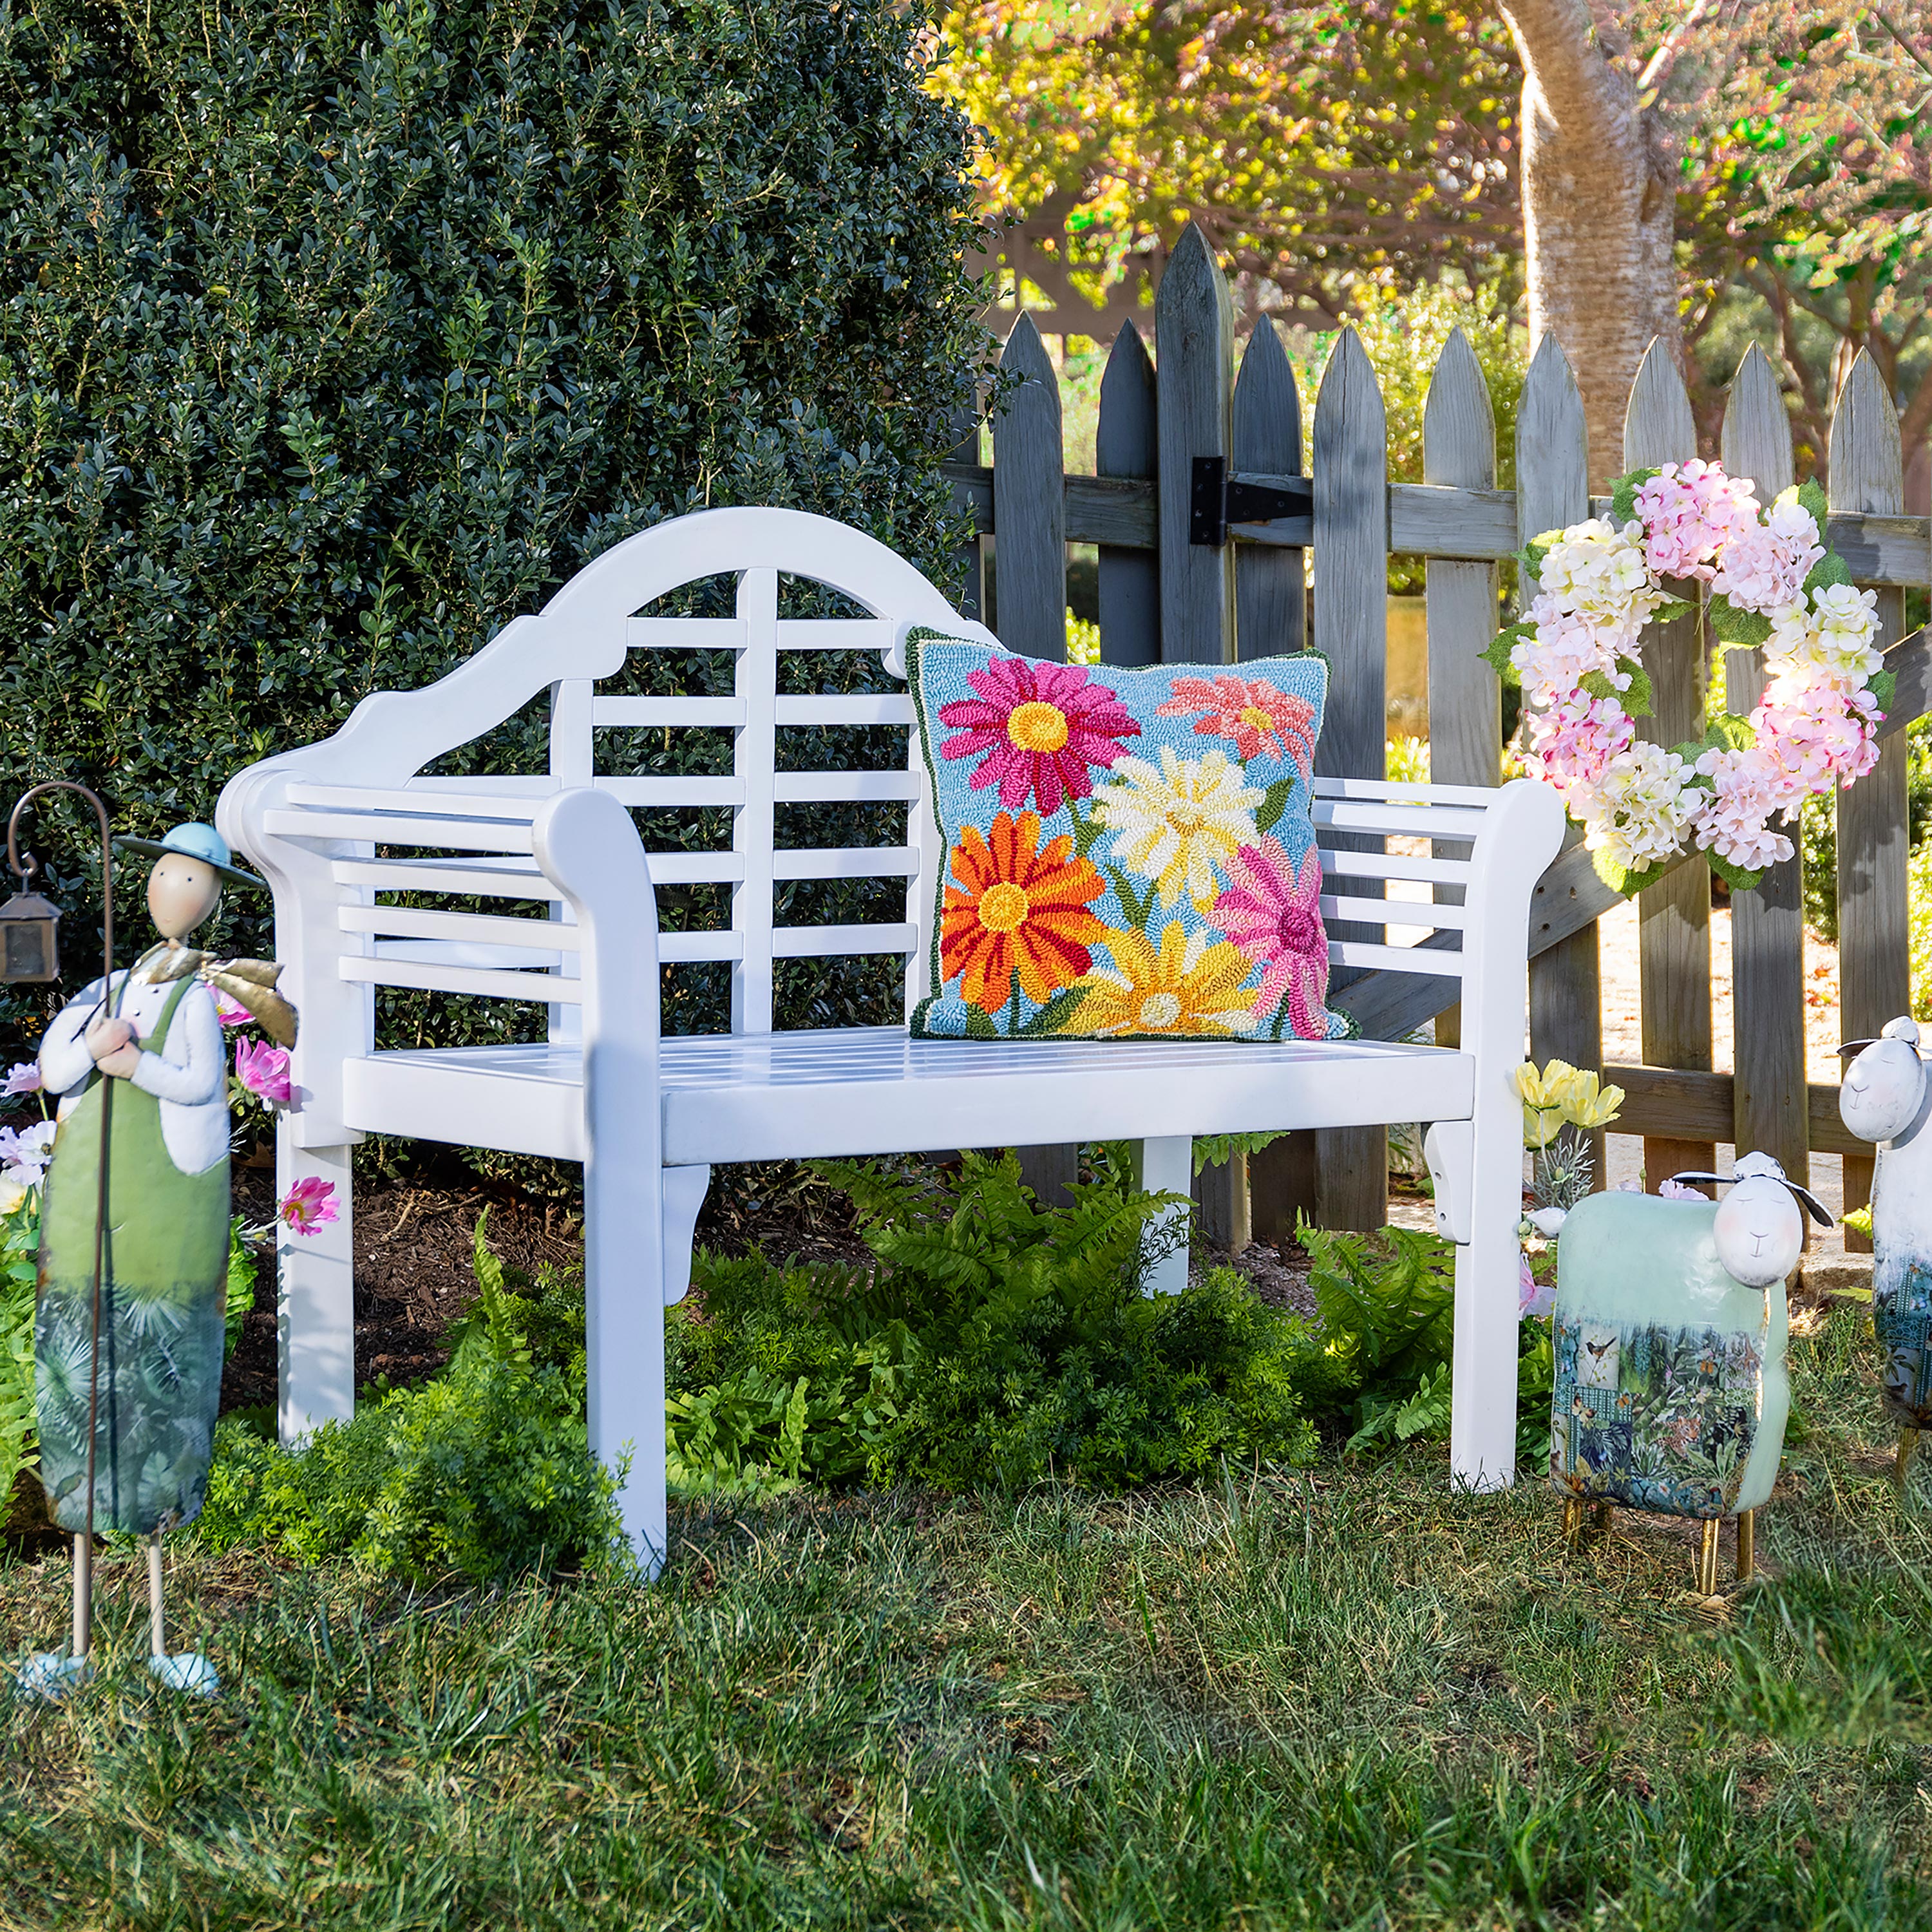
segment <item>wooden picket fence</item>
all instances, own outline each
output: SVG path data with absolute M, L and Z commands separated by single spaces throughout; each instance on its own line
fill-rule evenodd
M 1238 361 L 1229 293 L 1204 237 L 1190 226 L 1171 257 L 1156 297 L 1153 360 L 1131 322 L 1120 331 L 1101 383 L 1096 476 L 1065 475 L 1058 379 L 1031 322 L 1014 325 L 1000 364 L 1018 382 L 992 424 L 993 464 L 979 465 L 976 425 L 949 473 L 997 554 L 996 628 L 1009 647 L 1039 657 L 1064 656 L 1067 543 L 1097 544 L 1101 655 L 1106 663 L 1224 662 L 1314 646 L 1330 662 L 1332 687 L 1316 768 L 1328 776 L 1384 776 L 1387 558 L 1393 552 L 1425 558 L 1431 776 L 1460 785 L 1498 783 L 1502 752 L 1499 682 L 1479 654 L 1498 626 L 1498 562 L 1532 536 L 1607 508 L 1589 495 L 1583 412 L 1569 364 L 1552 337 L 1534 357 L 1518 410 L 1515 490 L 1496 489 L 1495 416 L 1480 368 L 1459 331 L 1440 355 L 1426 402 L 1423 483 L 1389 482 L 1384 406 L 1367 356 L 1352 331 L 1335 342 L 1319 386 L 1306 455 L 1293 372 L 1270 323 L 1258 324 Z M 1867 1198 L 1870 1161 L 1839 1124 L 1835 1087 L 1806 1083 L 1800 860 L 1732 898 L 1734 1076 L 1714 1072 L 1708 873 L 1701 862 L 1684 864 L 1640 898 L 1642 1064 L 1603 1068 L 1628 1094 L 1618 1129 L 1643 1135 L 1649 1174 L 1710 1165 L 1718 1142 L 1766 1150 L 1802 1176 L 1813 1148 L 1844 1155 L 1847 1207 Z M 1874 364 L 1862 353 L 1842 385 L 1829 446 L 1830 539 L 1861 584 L 1876 587 L 1898 692 L 1878 769 L 1837 801 L 1842 1036 L 1869 1036 L 1908 1008 L 1905 725 L 1932 709 L 1932 644 L 1924 630 L 1903 638 L 1905 589 L 1932 582 L 1932 523 L 1905 515 L 1898 414 Z M 1379 1227 L 1387 1218 L 1385 1155 L 1379 1128 L 1286 1137 L 1240 1171 L 1210 1172 L 1201 1190 L 1208 1231 L 1226 1243 L 1282 1235 L 1301 1208 L 1330 1226 Z M 1533 920 L 1530 1034 L 1534 1054 L 1602 1066 L 1597 920 L 1618 902 L 1576 846 L 1545 874 Z M 1790 422 L 1768 362 L 1754 346 L 1732 383 L 1718 454 L 1768 500 L 1794 480 Z M 1639 728 L 1666 746 L 1700 736 L 1707 666 L 1700 618 L 1652 626 L 1643 644 L 1657 708 Z M 1628 407 L 1621 468 L 1700 454 L 1685 388 L 1669 356 L 1654 349 L 1639 372 Z M 1440 1040 L 1454 1038 L 1454 982 L 1371 972 L 1337 990 L 1370 1037 L 1394 1038 L 1434 1018 Z M 1282 492 L 1290 513 L 1212 531 L 1215 472 L 1202 461 L 1217 459 L 1234 483 Z M 1748 710 L 1762 680 L 1757 652 L 1731 650 L 1726 666 L 1731 709 Z M 958 559 L 966 605 L 978 614 L 982 581 L 977 540 Z M 1027 1150 L 1037 1183 L 1065 1175 L 1065 1150 Z

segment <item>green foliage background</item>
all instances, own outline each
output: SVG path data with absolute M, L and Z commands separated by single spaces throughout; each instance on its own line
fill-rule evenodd
M 711 504 L 766 501 L 810 507 L 864 526 L 943 578 L 950 511 L 936 470 L 974 362 L 967 125 L 920 86 L 920 14 L 881 0 L 245 0 L 219 10 L 172 0 L 131 10 L 52 0 L 0 14 L 0 793 L 56 775 L 99 784 L 124 831 L 211 815 L 221 783 L 250 759 L 332 731 L 368 692 L 426 684 L 614 542 L 662 518 Z M 55 807 L 34 838 L 71 910 L 87 899 L 81 822 Z M 265 949 L 264 905 L 236 905 L 218 944 Z M 492 748 L 508 769 L 540 757 L 540 717 Z M 70 951 L 85 960 L 86 920 L 74 920 Z

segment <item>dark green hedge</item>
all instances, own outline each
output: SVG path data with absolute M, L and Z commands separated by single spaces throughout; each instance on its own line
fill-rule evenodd
M 613 542 L 666 515 L 728 502 L 795 503 L 859 522 L 940 574 L 951 532 L 937 467 L 979 352 L 962 250 L 970 233 L 968 128 L 920 86 L 920 16 L 890 0 L 537 0 L 526 6 L 422 0 L 160 0 L 136 8 L 0 4 L 0 791 L 57 774 L 98 784 L 125 830 L 209 815 L 224 778 L 262 752 L 325 735 L 366 692 L 426 683 Z M 77 818 L 36 839 L 75 904 L 92 902 Z M 236 946 L 266 944 L 263 928 L 238 906 L 221 938 Z

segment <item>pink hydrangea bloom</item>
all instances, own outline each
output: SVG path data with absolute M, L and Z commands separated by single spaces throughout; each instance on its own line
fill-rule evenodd
M 334 1184 L 311 1176 L 297 1181 L 278 1204 L 278 1217 L 297 1235 L 308 1237 L 316 1233 L 322 1226 L 338 1221 L 340 1218 L 334 1199 Z
M 3 1088 L 0 1088 L 0 1095 L 10 1098 L 41 1090 L 43 1083 L 37 1063 L 28 1061 L 14 1064 L 10 1069 Z
M 967 676 L 977 697 L 952 700 L 940 707 L 940 719 L 959 732 L 942 744 L 940 755 L 950 760 L 980 758 L 969 784 L 976 790 L 998 784 L 1000 804 L 1010 812 L 1019 811 L 1031 794 L 1043 816 L 1058 812 L 1064 799 L 1085 799 L 1092 793 L 1090 766 L 1110 769 L 1124 754 L 1123 740 L 1140 735 L 1141 728 L 1112 688 L 1090 682 L 1085 668 L 1018 657 L 998 657 Z
M 1598 783 L 1612 759 L 1628 747 L 1634 738 L 1634 724 L 1614 700 L 1590 698 L 1579 693 L 1563 704 L 1530 715 L 1528 740 L 1528 763 L 1533 772 L 1569 796 L 1574 792 Z
M 1790 838 L 1769 829 L 1768 819 L 1786 804 L 1785 777 L 1772 753 L 1754 749 L 1708 753 L 1698 760 L 1697 770 L 1714 779 L 1714 790 L 1699 794 L 1690 822 L 1699 846 L 1746 870 L 1756 871 L 1791 858 L 1794 848 Z
M 246 1089 L 272 1105 L 287 1106 L 292 1097 L 289 1075 L 290 1055 L 287 1051 L 264 1041 L 253 1042 L 237 1042 L 235 1062 L 235 1074 Z
M 1646 560 L 1652 571 L 1664 577 L 1711 578 L 1715 554 L 1741 526 L 1756 525 L 1757 505 L 1751 483 L 1727 476 L 1720 466 L 1694 459 L 1682 465 L 1669 464 L 1636 490 L 1636 508 L 1642 524 Z
M 1322 1038 L 1328 1024 L 1324 1005 L 1328 975 L 1328 942 L 1319 914 L 1321 878 L 1318 853 L 1311 844 L 1298 871 L 1276 838 L 1266 836 L 1257 845 L 1241 846 L 1226 863 L 1229 882 L 1204 914 L 1207 923 L 1226 935 L 1246 957 L 1265 968 L 1252 1009 L 1258 1018 L 1273 1013 L 1286 1000 L 1288 1019 L 1297 1038 Z
M 1712 579 L 1712 589 L 1741 608 L 1766 615 L 1803 602 L 1804 579 L 1824 554 L 1814 518 L 1796 500 L 1795 490 L 1780 496 L 1762 524 L 1741 522 L 1726 544 Z
M 1598 671 L 1624 685 L 1628 677 L 1616 671 L 1617 646 L 1614 635 L 1562 609 L 1552 597 L 1541 594 L 1532 602 L 1528 615 L 1535 628 L 1532 636 L 1520 640 L 1511 649 L 1510 662 L 1520 676 L 1527 703 L 1546 708 L 1570 696 L 1585 676 Z

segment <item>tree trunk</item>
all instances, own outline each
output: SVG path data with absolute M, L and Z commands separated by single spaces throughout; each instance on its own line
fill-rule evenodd
M 1682 339 L 1672 248 L 1675 212 L 1674 176 L 1631 76 L 1610 60 L 1598 39 L 1586 0 L 1502 0 L 1502 9 L 1524 64 L 1522 182 L 1532 353 L 1546 332 L 1555 333 L 1574 371 L 1586 410 L 1592 488 L 1600 491 L 1621 470 L 1625 408 L 1637 369 L 1651 340 L 1661 334 L 1681 361 Z

